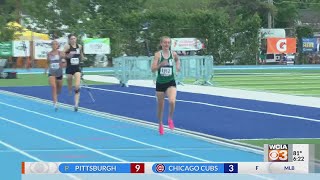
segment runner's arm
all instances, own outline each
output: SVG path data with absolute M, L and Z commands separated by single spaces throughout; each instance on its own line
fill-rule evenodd
M 176 64 L 176 71 L 179 72 L 180 72 L 180 60 L 178 54 L 175 52 L 173 52 L 174 59 Z

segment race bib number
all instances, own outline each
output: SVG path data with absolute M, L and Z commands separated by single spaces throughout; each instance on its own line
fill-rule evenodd
M 59 69 L 60 67 L 59 63 L 52 63 L 51 65 L 51 69 Z
M 72 58 L 70 59 L 71 65 L 78 65 L 79 63 L 79 58 Z
M 172 68 L 170 67 L 164 67 L 160 68 L 160 75 L 163 76 L 171 76 L 172 74 Z

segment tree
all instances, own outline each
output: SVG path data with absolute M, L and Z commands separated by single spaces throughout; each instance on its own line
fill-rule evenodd
M 9 41 L 14 39 L 15 30 L 16 31 L 20 31 L 20 28 L 12 27 L 11 28 L 7 26 L 8 23 L 16 20 L 17 16 L 17 13 L 15 7 L 15 2 L 17 1 L 11 0 L 2 0 L 0 3 L 0 41 Z
M 294 27 L 296 22 L 297 17 L 298 19 L 298 14 L 299 4 L 281 0 L 276 2 L 275 1 L 276 13 L 274 17 L 274 26 L 277 28 L 283 28 Z
M 258 29 L 267 25 L 267 13 L 271 11 L 273 15 L 277 16 L 288 11 L 294 12 L 295 5 L 289 7 L 276 4 L 281 1 L 275 1 L 274 7 L 265 1 L 255 0 L 200 0 L 195 3 L 193 0 L 178 0 L 174 1 L 166 0 L 159 1 L 153 0 L 134 0 L 130 1 L 124 0 L 72 0 L 68 1 L 60 0 L 52 0 L 48 1 L 38 0 L 34 0 L 31 2 L 27 0 L 22 0 L 25 6 L 25 13 L 29 15 L 33 21 L 37 23 L 37 27 L 62 33 L 67 32 L 71 32 L 79 34 L 85 33 L 90 37 L 107 37 L 111 38 L 111 42 L 112 56 L 118 56 L 125 52 L 127 55 L 147 55 L 156 51 L 159 44 L 159 38 L 165 35 L 177 38 L 182 37 L 195 37 L 204 40 L 207 48 L 204 53 L 213 55 L 217 64 L 223 64 L 236 58 L 238 59 L 240 64 L 254 64 L 256 57 L 258 46 Z M 281 22 L 284 24 L 292 23 L 287 19 L 275 18 L 276 25 Z M 230 37 L 236 37 L 236 44 L 231 44 Z M 63 29 L 63 26 L 68 28 Z
M 174 11 L 191 11 L 199 9 L 204 10 L 208 10 L 211 8 L 207 7 L 213 2 L 218 1 L 216 0 L 196 0 L 198 1 L 192 0 L 160 0 L 162 1 L 156 0 L 147 0 L 144 7 L 147 9 L 152 9 L 156 10 L 159 8 L 165 8 L 170 9 Z
M 267 1 L 257 0 L 219 0 L 211 3 L 210 7 L 215 8 L 217 8 L 225 10 L 230 17 L 232 21 L 236 19 L 237 19 L 238 16 L 242 16 L 244 19 L 253 17 L 256 13 L 260 18 L 262 21 L 261 22 L 261 26 L 263 27 L 267 27 L 268 23 L 268 19 L 267 18 L 268 12 L 270 12 L 275 15 L 276 10 L 275 6 L 268 4 Z
M 233 26 L 235 31 L 239 32 L 241 32 L 237 34 L 235 43 L 233 51 L 236 55 L 238 54 L 239 56 L 237 60 L 238 60 L 238 64 L 248 65 L 251 64 L 255 64 L 257 59 L 257 55 L 259 51 L 259 39 L 258 34 L 261 24 L 261 19 L 260 19 L 258 14 L 256 14 L 252 17 L 243 19 L 245 18 L 239 16 L 235 22 Z
M 37 25 L 37 27 L 43 30 L 48 30 L 49 32 L 62 35 L 64 33 L 74 33 L 82 36 L 85 32 L 90 37 L 111 37 L 111 43 L 113 55 L 117 55 L 123 50 L 119 50 L 120 37 L 125 35 L 121 32 L 125 25 L 120 23 L 123 17 L 128 17 L 128 14 L 141 11 L 145 0 L 133 0 L 129 1 L 125 0 L 107 0 L 109 1 L 101 0 L 71 0 L 67 1 L 63 0 L 49 0 L 51 1 L 35 0 L 31 1 L 27 0 L 22 0 L 25 8 L 24 12 L 29 15 L 29 19 Z

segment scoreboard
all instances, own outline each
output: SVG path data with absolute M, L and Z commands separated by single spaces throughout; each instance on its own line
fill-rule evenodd
M 191 174 L 222 174 L 270 174 L 304 174 L 313 173 L 315 169 L 315 152 L 314 145 L 304 144 L 269 144 L 264 146 L 264 161 L 260 162 L 133 162 L 127 163 L 121 162 L 117 163 L 113 162 L 38 162 L 22 162 L 22 175 L 39 174 L 182 174 L 186 173 Z
M 139 163 L 92 163 L 84 162 L 86 163 L 76 162 L 69 163 L 47 162 L 23 162 L 23 167 L 22 174 L 62 174 L 95 173 L 122 173 L 143 174 L 176 173 L 228 173 L 251 174 L 294 173 L 300 174 L 303 173 L 309 173 L 309 167 L 308 163 L 298 162 L 280 162 L 276 163 L 272 162 L 250 162 L 228 163 L 213 163 L 185 162 L 169 162 L 153 163 L 149 162 Z

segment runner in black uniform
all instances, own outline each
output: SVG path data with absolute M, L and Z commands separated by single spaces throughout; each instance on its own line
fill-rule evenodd
M 82 46 L 78 44 L 77 43 L 77 39 L 75 35 L 71 34 L 68 36 L 69 42 L 70 43 L 65 46 L 64 51 L 66 53 L 66 57 L 67 65 L 66 70 L 68 86 L 69 94 L 72 94 L 72 80 L 74 77 L 75 81 L 75 91 L 74 89 L 75 95 L 75 99 L 74 97 L 75 103 L 74 110 L 78 112 L 78 108 L 80 96 L 80 91 L 81 71 L 80 63 L 83 58 L 84 58 L 83 53 Z

